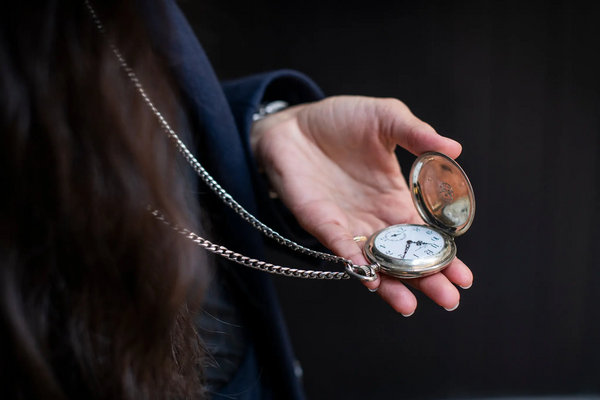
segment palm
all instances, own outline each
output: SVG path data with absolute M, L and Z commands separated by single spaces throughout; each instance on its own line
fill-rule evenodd
M 397 143 L 419 153 L 428 150 L 444 151 L 455 156 L 461 151 L 452 143 L 441 143 L 446 140 L 433 133 L 422 140 L 415 140 L 427 126 L 418 120 L 399 102 L 359 97 L 338 97 L 290 110 L 275 118 L 267 118 L 259 129 L 261 133 L 254 144 L 254 149 L 282 200 L 294 214 L 302 226 L 336 254 L 362 264 L 366 262 L 358 245 L 352 240 L 353 236 L 370 234 L 391 224 L 420 222 L 394 153 Z M 384 279 L 381 289 L 398 290 L 396 280 Z M 418 148 L 435 142 L 439 142 L 437 148 Z M 419 280 L 414 280 L 412 284 L 419 287 Z

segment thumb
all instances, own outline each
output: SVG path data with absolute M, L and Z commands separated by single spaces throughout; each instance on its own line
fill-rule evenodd
M 422 121 L 414 115 L 406 105 L 400 101 L 395 99 L 382 99 L 378 111 L 379 124 L 382 130 L 382 134 L 391 142 L 395 145 L 399 145 L 405 149 L 418 156 L 429 151 L 436 151 L 445 154 L 454 159 L 458 157 L 462 150 L 462 146 L 454 140 L 440 135 L 428 124 Z

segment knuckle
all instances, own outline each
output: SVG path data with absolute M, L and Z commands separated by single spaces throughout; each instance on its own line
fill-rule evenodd
M 381 99 L 377 99 L 376 108 L 377 121 L 380 133 L 385 140 L 389 144 L 392 149 L 395 145 L 394 132 L 398 131 L 398 127 L 403 125 L 403 121 L 407 120 L 412 115 L 406 105 L 401 101 L 394 98 L 385 98 Z
M 385 116 L 395 115 L 393 116 L 401 116 L 405 115 L 410 112 L 408 106 L 400 100 L 395 98 L 384 98 L 380 100 L 380 112 Z
M 417 126 L 413 126 L 407 131 L 406 136 L 406 142 L 408 149 L 415 149 L 418 143 L 419 143 L 419 139 L 420 133 Z
M 334 248 L 335 246 L 342 245 L 346 242 L 351 239 L 349 235 L 344 233 L 340 233 L 340 234 L 333 236 L 331 240 L 329 242 L 329 247 Z
M 396 98 L 388 97 L 390 98 L 383 98 L 382 100 L 390 107 L 392 107 L 398 109 L 408 110 L 408 108 L 405 103 L 400 100 Z
M 428 124 L 424 122 L 420 121 L 409 128 L 406 134 L 406 141 L 409 149 L 417 149 L 426 137 L 432 135 L 436 134 L 435 130 Z

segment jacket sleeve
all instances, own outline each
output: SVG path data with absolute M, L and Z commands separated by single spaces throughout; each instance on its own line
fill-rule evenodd
M 221 84 L 235 119 L 247 157 L 252 160 L 251 173 L 256 192 L 259 216 L 262 221 L 286 237 L 299 242 L 304 245 L 313 246 L 317 245 L 316 240 L 299 226 L 290 211 L 279 200 L 271 200 L 268 195 L 268 183 L 265 176 L 258 172 L 255 160 L 250 148 L 249 139 L 252 122 L 252 116 L 258 109 L 261 103 L 278 100 L 283 100 L 292 105 L 316 101 L 324 98 L 324 94 L 318 86 L 304 74 L 290 70 L 280 70 L 225 82 Z

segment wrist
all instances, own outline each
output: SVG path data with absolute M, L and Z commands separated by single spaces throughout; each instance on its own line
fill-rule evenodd
M 277 127 L 289 123 L 293 122 L 297 114 L 304 108 L 308 106 L 308 104 L 302 104 L 278 110 L 271 113 L 267 113 L 263 115 L 257 116 L 258 112 L 253 115 L 253 121 L 250 132 L 250 144 L 251 150 L 257 161 L 259 168 L 262 164 L 262 159 L 259 148 L 265 137 L 275 133 L 270 133 L 277 130 Z

